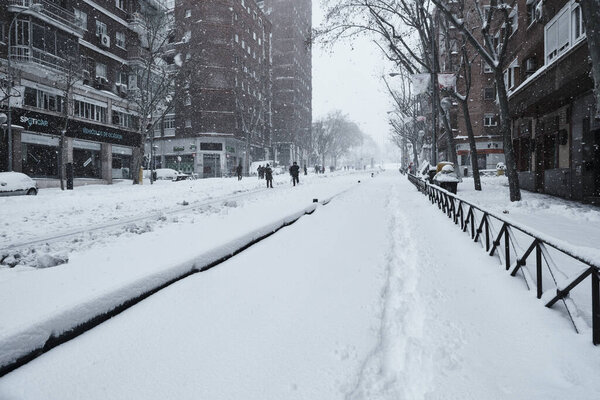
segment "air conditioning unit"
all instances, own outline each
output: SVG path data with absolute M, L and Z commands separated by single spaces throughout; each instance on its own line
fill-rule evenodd
M 540 22 L 541 22 L 543 15 L 543 1 L 541 0 L 536 4 L 534 11 L 534 20 Z
M 107 47 L 107 48 L 110 47 L 110 38 L 108 35 L 104 34 L 103 33 L 100 37 L 100 39 L 102 46 Z
M 108 82 L 107 78 L 99 76 L 96 77 L 96 82 L 99 84 L 106 85 Z
M 537 68 L 537 66 L 536 59 L 533 57 L 526 59 L 526 72 L 534 72 Z
M 128 92 L 128 90 L 127 86 L 123 85 L 119 85 L 118 88 L 120 94 L 126 96 Z

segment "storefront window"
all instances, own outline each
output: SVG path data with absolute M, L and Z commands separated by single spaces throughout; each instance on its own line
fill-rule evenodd
M 101 164 L 100 151 L 84 149 L 75 149 L 74 147 L 73 152 L 74 174 L 76 178 L 101 178 Z
M 112 179 L 131 179 L 132 150 L 131 148 L 122 147 L 113 145 L 112 150 L 113 150 L 112 159 Z
M 58 178 L 58 147 L 26 143 L 22 143 L 22 167 L 24 173 L 32 177 L 45 178 Z

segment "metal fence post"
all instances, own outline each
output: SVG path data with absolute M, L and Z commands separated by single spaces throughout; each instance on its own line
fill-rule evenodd
M 592 320 L 593 340 L 593 344 L 596 345 L 600 344 L 600 285 L 599 270 L 595 268 L 591 275 L 592 297 Z
M 543 289 L 542 282 L 542 256 L 541 247 L 539 243 L 536 246 L 536 273 L 537 293 L 537 297 L 539 300 L 542 296 Z

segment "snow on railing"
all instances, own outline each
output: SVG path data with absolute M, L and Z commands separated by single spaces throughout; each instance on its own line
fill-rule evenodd
M 594 345 L 600 344 L 600 252 L 577 246 L 564 242 L 511 220 L 502 215 L 484 209 L 458 196 L 409 173 L 408 179 L 424 194 L 464 232 L 468 232 L 473 242 L 480 242 L 490 256 L 497 255 L 512 277 L 520 271 L 528 288 L 535 287 L 537 298 L 543 300 L 546 307 L 551 307 L 561 300 L 573 325 L 578 333 L 590 329 L 585 317 L 578 307 L 582 305 L 579 301 L 577 306 L 571 295 L 577 290 L 577 300 L 587 303 L 589 297 L 583 296 L 581 283 L 590 277 L 591 283 L 591 310 L 588 314 L 592 327 L 592 338 Z M 577 264 L 574 273 L 565 273 L 555 261 L 559 257 L 562 265 Z M 526 267 L 529 257 L 535 258 L 535 270 L 531 272 Z M 544 285 L 551 284 L 553 288 L 544 292 Z M 522 242 L 527 244 L 526 248 L 521 247 Z M 544 274 L 545 269 L 549 274 Z

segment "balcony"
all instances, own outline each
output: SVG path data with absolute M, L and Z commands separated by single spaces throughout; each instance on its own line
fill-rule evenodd
M 127 52 L 127 57 L 130 62 L 137 63 L 143 63 L 147 62 L 149 55 L 149 51 L 141 46 L 137 45 L 138 46 L 129 46 Z
M 53 22 L 70 31 L 79 37 L 83 37 L 83 30 L 81 26 L 81 21 L 79 21 L 73 12 L 59 6 L 53 2 L 46 0 L 8 0 L 8 4 L 7 11 L 16 13 L 28 8 L 35 4 L 39 4 L 44 7 L 38 12 L 33 10 L 25 11 L 24 14 L 29 14 L 37 17 L 52 24 Z
M 11 61 L 17 63 L 34 64 L 57 71 L 65 73 L 72 73 L 79 67 L 65 59 L 28 46 L 10 46 L 10 57 Z

